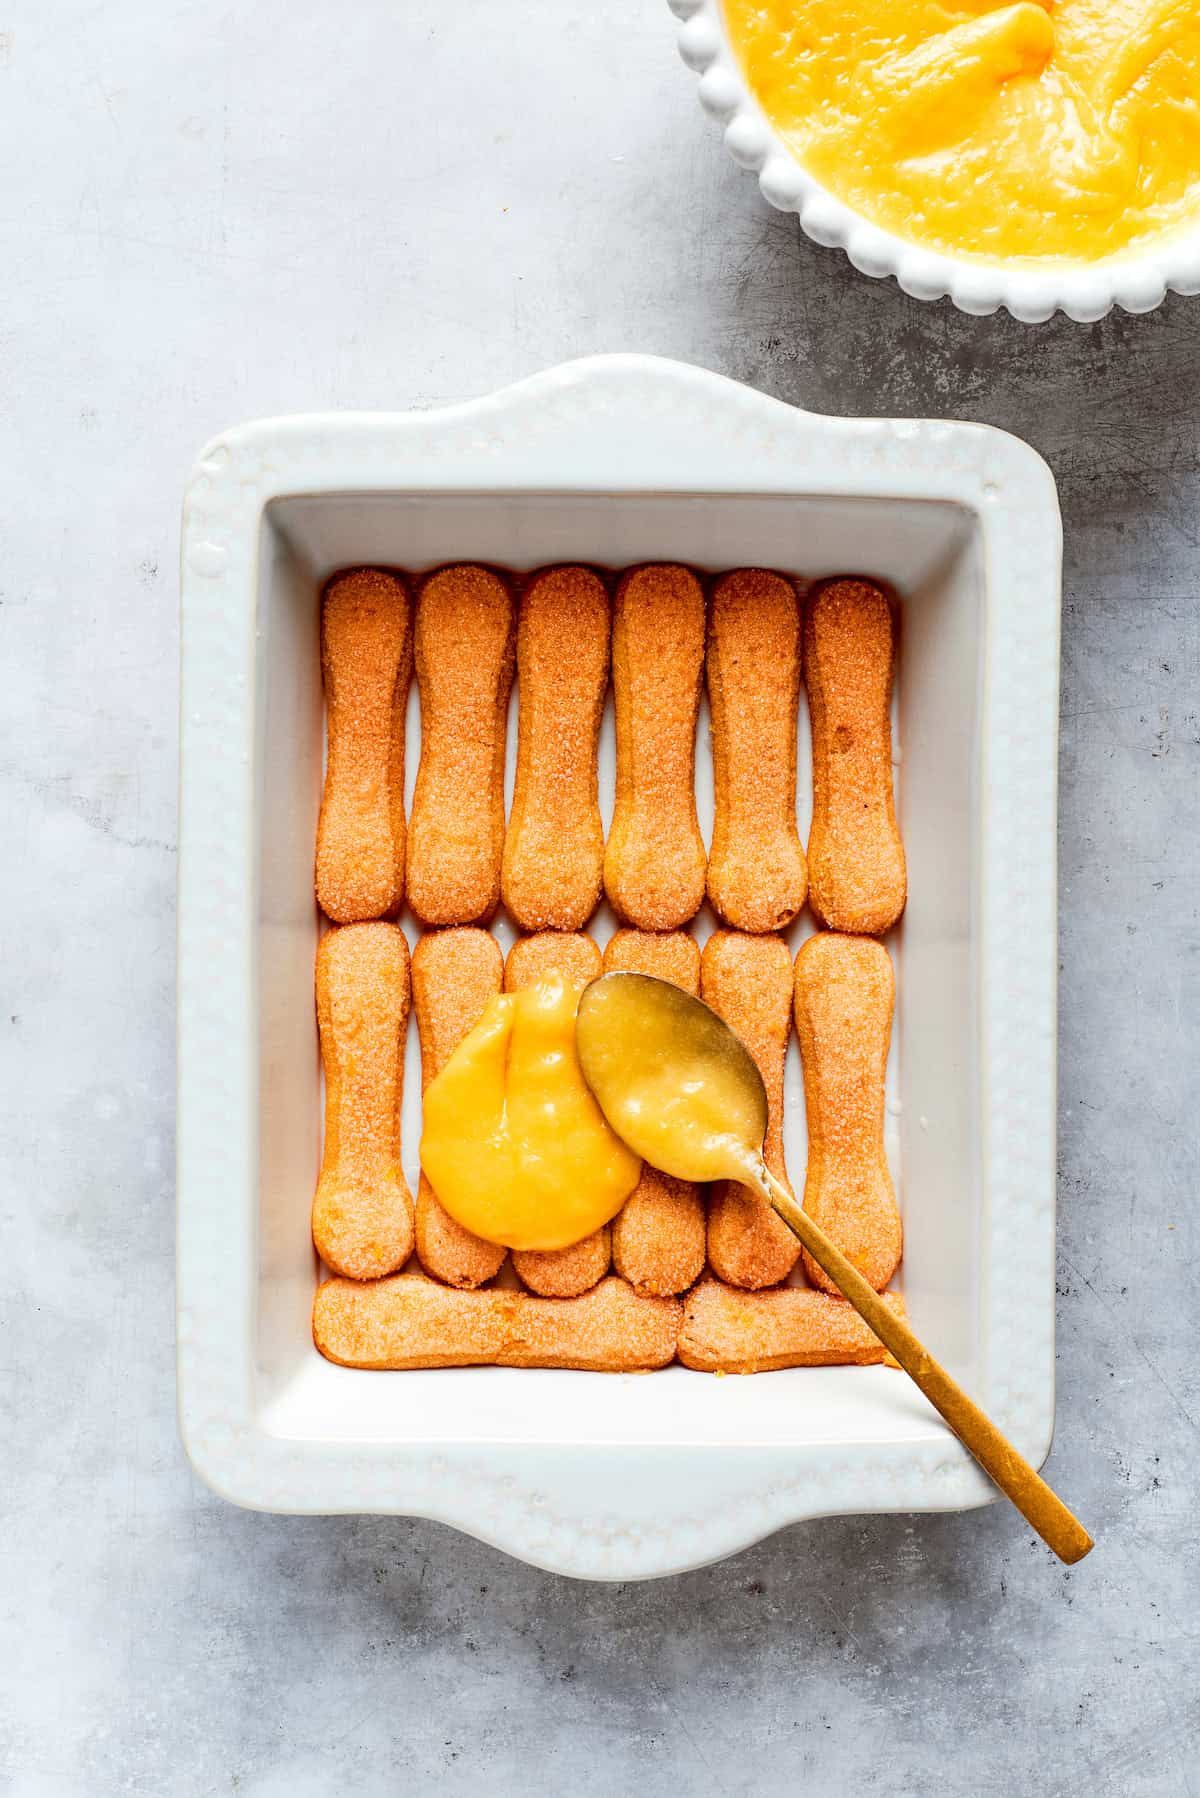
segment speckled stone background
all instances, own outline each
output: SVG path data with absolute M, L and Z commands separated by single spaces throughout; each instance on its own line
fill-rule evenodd
M 1089 327 L 971 320 L 867 281 L 766 208 L 699 114 L 664 5 L 455 0 L 198 8 L 175 0 L 8 0 L 0 9 L 0 369 L 0 842 L 3 846 L 0 1160 L 6 1276 L 0 1289 L 0 1792 L 11 1798 L 240 1794 L 245 1798 L 426 1793 L 733 1794 L 1173 1795 L 1198 1790 L 1197 1299 L 1200 734 L 1200 299 Z M 1055 468 L 1066 521 L 1061 834 L 1059 1413 L 1050 1472 L 1096 1532 L 1099 1550 L 1075 1572 L 1062 1571 L 1008 1512 L 800 1525 L 722 1565 L 671 1582 L 605 1589 L 548 1577 L 423 1521 L 275 1519 L 236 1512 L 199 1487 L 181 1456 L 173 1417 L 173 917 L 175 867 L 177 510 L 186 469 L 204 437 L 239 418 L 306 408 L 429 405 L 467 396 L 577 353 L 624 347 L 695 360 L 818 410 L 969 416 L 1022 432 Z

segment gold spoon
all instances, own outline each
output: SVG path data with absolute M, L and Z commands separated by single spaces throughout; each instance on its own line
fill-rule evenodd
M 755 1061 L 739 1038 L 706 1004 L 663 980 L 641 974 L 613 973 L 593 981 L 582 994 L 577 1017 L 577 1050 L 584 1077 L 613 1130 L 649 1164 L 679 1178 L 700 1182 L 729 1178 L 751 1187 L 763 1196 L 1032 1527 L 1065 1563 L 1076 1563 L 1092 1549 L 1092 1539 L 1072 1513 L 929 1352 L 767 1168 L 761 1151 L 768 1118 L 765 1089 Z

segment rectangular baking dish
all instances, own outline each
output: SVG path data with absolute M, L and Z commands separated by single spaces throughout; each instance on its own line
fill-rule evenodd
M 888 1146 L 907 1231 L 901 1282 L 914 1326 L 1035 1465 L 1049 1450 L 1053 1416 L 1056 765 L 1061 532 L 1052 476 L 1032 449 L 1002 432 L 954 422 L 822 419 L 685 365 L 626 355 L 572 363 L 480 401 L 434 413 L 297 416 L 232 429 L 203 450 L 186 491 L 182 556 L 182 742 L 179 937 L 178 1334 L 181 1433 L 198 1474 L 233 1503 L 286 1512 L 389 1512 L 435 1516 L 546 1568 L 596 1579 L 662 1575 L 723 1556 L 796 1518 L 843 1512 L 946 1510 L 986 1503 L 993 1489 L 908 1381 L 888 1368 L 831 1368 L 718 1380 L 676 1368 L 641 1377 L 483 1368 L 385 1375 L 334 1368 L 312 1348 L 309 1314 L 317 1271 L 307 1227 L 322 1128 L 312 966 L 319 930 L 311 877 L 323 754 L 317 594 L 332 569 L 367 562 L 418 570 L 463 558 L 524 570 L 557 561 L 683 560 L 705 571 L 755 563 L 811 577 L 852 571 L 890 582 L 901 604 L 901 654 L 895 705 L 897 803 L 908 852 L 911 898 L 893 941 L 899 997 L 889 1078 Z M 792 1177 L 804 1177 L 803 1102 L 793 1045 L 786 1138 Z M 420 1093 L 414 1036 L 405 1091 L 405 1162 L 414 1177 Z M 697 784 L 705 835 L 712 819 L 704 720 Z M 801 832 L 810 800 L 806 719 L 801 721 Z M 611 806 L 611 719 L 602 743 L 602 795 Z M 415 775 L 417 718 L 413 705 L 408 777 Z

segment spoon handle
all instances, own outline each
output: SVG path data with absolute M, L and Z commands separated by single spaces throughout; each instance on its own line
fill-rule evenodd
M 875 1290 L 764 1165 L 760 1169 L 760 1189 L 778 1215 L 837 1286 L 1000 1489 L 1059 1558 L 1070 1565 L 1080 1560 L 1094 1547 L 1091 1536 L 1047 1484 L 926 1349 L 911 1329 L 884 1304 Z

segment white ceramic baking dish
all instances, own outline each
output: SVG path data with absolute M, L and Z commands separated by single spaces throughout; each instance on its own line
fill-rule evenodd
M 178 1311 L 180 1415 L 186 1448 L 199 1474 L 234 1503 L 278 1511 L 428 1514 L 561 1573 L 613 1579 L 662 1574 L 723 1556 L 794 1519 L 838 1512 L 946 1510 L 985 1503 L 990 1486 L 905 1378 L 889 1369 L 820 1369 L 721 1380 L 675 1368 L 644 1377 L 490 1369 L 381 1374 L 332 1367 L 311 1346 L 310 1310 L 316 1275 L 308 1222 L 322 1127 L 312 968 L 318 933 L 311 874 L 323 755 L 317 592 L 331 569 L 363 561 L 419 569 L 461 557 L 525 568 L 571 558 L 618 566 L 663 557 L 714 569 L 756 562 L 810 576 L 853 570 L 893 582 L 903 611 L 896 717 L 898 803 L 910 860 L 910 905 L 894 941 L 900 995 L 890 1080 L 889 1145 L 906 1221 L 903 1286 L 914 1325 L 1035 1464 L 1049 1449 L 1053 1407 L 1055 1031 L 1055 821 L 1060 531 L 1053 479 L 1035 452 L 1011 437 L 973 424 L 816 418 L 697 369 L 643 357 L 575 362 L 473 403 L 431 413 L 294 417 L 245 425 L 210 443 L 193 472 L 184 504 L 179 1026 Z M 804 1173 L 803 1107 L 793 1050 L 786 1135 L 793 1174 Z M 420 1102 L 413 1045 L 405 1107 L 406 1163 L 413 1170 Z M 701 809 L 711 819 L 706 726 L 701 726 Z M 607 722 L 602 777 L 611 803 L 611 725 Z M 807 721 L 799 791 L 808 805 Z
M 920 247 L 878 227 L 839 200 L 809 173 L 770 124 L 750 90 L 726 31 L 722 0 L 668 0 L 681 23 L 678 42 L 683 61 L 700 76 L 699 97 L 706 111 L 723 125 L 726 145 L 739 165 L 756 173 L 764 197 L 779 209 L 797 213 L 803 231 L 818 244 L 842 248 L 857 268 L 872 277 L 894 276 L 906 293 L 926 301 L 947 296 L 967 314 L 989 314 L 1003 307 L 1022 322 L 1042 322 L 1059 309 L 1075 320 L 1088 323 L 1104 316 L 1116 305 L 1135 314 L 1155 309 L 1169 292 L 1200 293 L 1200 226 L 1165 238 L 1150 249 L 1089 264 L 1063 263 L 1039 267 L 947 255 Z

